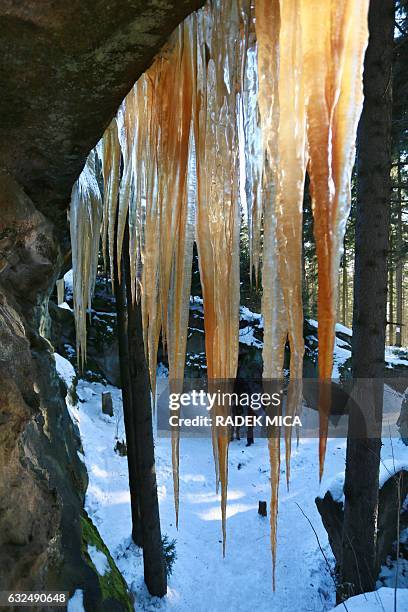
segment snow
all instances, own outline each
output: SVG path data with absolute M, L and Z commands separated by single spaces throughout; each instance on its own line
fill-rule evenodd
M 73 595 L 68 602 L 67 608 L 67 612 L 85 612 L 84 606 L 83 603 L 83 591 L 79 589 L 77 589 L 74 593 Z
M 340 323 L 337 323 L 335 327 L 335 331 L 339 333 L 342 333 L 349 336 L 352 336 L 352 330 L 349 328 Z
M 353 597 L 347 600 L 346 604 L 348 612 L 394 612 L 394 589 L 384 587 L 376 591 Z M 397 611 L 408 610 L 408 589 L 397 589 Z M 344 611 L 346 608 L 341 604 L 334 609 L 337 611 Z
M 100 550 L 99 550 L 94 546 L 88 545 L 87 550 L 92 562 L 94 565 L 99 575 L 103 576 L 107 572 L 110 570 L 109 562 L 105 554 Z
M 249 346 L 254 346 L 257 348 L 262 349 L 263 343 L 257 339 L 254 335 L 254 328 L 250 326 L 245 327 L 239 330 L 239 342 L 245 344 Z
M 349 359 L 351 355 L 350 349 L 343 348 L 344 343 L 336 337 L 335 339 L 335 343 L 333 357 L 333 368 L 332 375 L 333 379 L 340 379 L 340 372 L 339 367 L 343 365 L 347 359 Z
M 323 499 L 328 491 L 330 493 L 334 501 L 344 503 L 344 493 L 343 489 L 344 485 L 344 470 L 338 473 L 333 477 L 329 478 L 325 477 L 322 481 L 320 487 L 318 497 Z
M 396 365 L 400 365 L 408 367 L 408 359 L 401 358 L 400 355 L 402 353 L 408 353 L 408 347 L 402 348 L 391 346 L 387 346 L 385 352 L 385 359 L 387 362 L 387 367 L 390 368 L 394 367 Z
M 386 439 L 385 437 L 381 451 L 381 457 L 379 481 L 380 488 L 392 477 L 401 470 L 408 470 L 408 457 L 407 448 L 404 444 L 401 439 Z M 318 495 L 319 498 L 323 498 L 327 492 L 330 492 L 334 501 L 344 503 L 344 494 L 343 490 L 344 480 L 344 465 L 343 463 L 342 470 L 333 476 L 327 476 L 323 478 Z
M 71 268 L 64 276 L 64 281 L 65 293 L 67 297 L 72 296 L 73 292 L 73 271 Z
M 264 327 L 263 326 L 263 318 L 261 314 L 253 312 L 249 308 L 245 306 L 241 306 L 240 309 L 240 320 L 245 320 L 252 323 L 257 322 L 260 328 Z
M 227 544 L 226 559 L 222 558 L 219 496 L 216 495 L 211 443 L 207 438 L 182 438 L 180 462 L 180 530 L 175 529 L 170 439 L 160 438 L 156 440 L 156 462 L 162 530 L 171 539 L 175 538 L 177 556 L 167 595 L 162 601 L 149 596 L 142 578 L 143 566 L 141 551 L 132 543 L 130 537 L 131 524 L 129 500 L 127 461 L 114 452 L 117 424 L 122 419 L 120 391 L 112 386 L 80 380 L 76 391 L 81 400 L 77 413 L 89 476 L 89 485 L 86 497 L 86 508 L 138 602 L 138 609 L 149 611 L 187 612 L 191 610 L 219 612 L 230 610 L 246 612 L 254 605 L 260 610 L 278 609 L 282 612 L 332 609 L 335 604 L 333 583 L 310 526 L 301 513 L 298 504 L 313 523 L 328 558 L 333 565 L 333 557 L 314 500 L 319 493 L 318 466 L 318 440 L 300 440 L 298 449 L 293 444 L 290 491 L 286 491 L 283 446 L 282 457 L 279 525 L 278 530 L 277 589 L 273 594 L 272 587 L 269 520 L 257 516 L 258 500 L 269 500 L 270 491 L 267 440 L 257 439 L 254 446 L 246 449 L 244 440 L 230 444 Z M 344 465 L 346 440 L 329 440 L 325 469 L 327 476 L 333 478 Z M 406 449 L 397 439 L 391 443 L 384 440 L 383 457 L 388 468 L 393 452 L 396 462 Z M 101 413 L 101 393 L 108 390 L 113 394 L 115 418 L 111 419 Z
M 76 374 L 75 370 L 71 363 L 66 359 L 57 353 L 54 353 L 56 364 L 56 368 L 59 375 L 65 383 L 68 389 L 71 390 Z
M 382 461 L 380 466 L 379 485 L 381 489 L 384 484 L 398 472 L 404 470 L 408 470 L 408 455 L 406 447 L 403 448 L 399 445 L 395 448 L 403 450 L 405 449 L 404 458 L 402 459 L 396 457 L 385 460 Z
M 215 480 L 210 438 L 181 438 L 180 502 L 180 530 L 175 529 L 170 439 L 162 438 L 156 440 L 156 463 L 162 530 L 171 539 L 175 538 L 177 556 L 167 596 L 161 601 L 150 598 L 143 581 L 142 553 L 130 540 L 131 522 L 129 500 L 127 460 L 113 452 L 117 430 L 116 420 L 122 419 L 120 391 L 114 387 L 80 380 L 77 389 L 80 400 L 76 417 L 81 433 L 89 479 L 85 506 L 136 598 L 138 609 L 186 612 L 192 610 L 222 612 L 226 610 L 248 611 L 251 601 L 261 610 L 268 610 L 277 605 L 282 611 L 299 610 L 299 601 L 303 601 L 301 610 L 327 610 L 334 606 L 333 588 L 330 577 L 312 531 L 297 506 L 296 501 L 311 519 L 325 547 L 326 555 L 331 558 L 326 536 L 314 503 L 318 490 L 318 440 L 301 441 L 298 449 L 293 451 L 291 491 L 287 492 L 283 466 L 278 543 L 277 588 L 274 595 L 272 586 L 269 520 L 258 517 L 258 500 L 269 500 L 270 491 L 267 440 L 259 440 L 250 448 L 245 447 L 246 439 L 230 445 L 230 474 L 226 558 L 222 559 L 221 530 L 219 497 L 215 493 Z M 115 418 L 111 419 L 101 413 L 101 395 L 102 391 L 110 391 L 113 397 Z M 329 441 L 327 467 L 333 469 L 333 460 L 344 456 L 344 446 L 337 441 Z
M 333 562 L 326 535 L 314 503 L 318 490 L 318 440 L 301 440 L 298 448 L 293 450 L 290 492 L 283 483 L 285 470 L 282 466 L 278 542 L 277 591 L 272 593 L 271 560 L 269 538 L 269 521 L 257 515 L 258 500 L 269 500 L 270 494 L 267 440 L 259 440 L 249 449 L 245 447 L 245 441 L 231 443 L 230 452 L 227 557 L 222 559 L 219 498 L 215 493 L 214 471 L 210 439 L 181 439 L 181 502 L 179 531 L 175 530 L 174 517 L 170 440 L 162 438 L 156 439 L 156 461 L 162 530 L 171 539 L 175 538 L 177 557 L 167 596 L 161 601 L 152 599 L 147 593 L 142 576 L 142 553 L 130 540 L 130 517 L 127 462 L 113 451 L 117 432 L 117 422 L 101 413 L 101 392 L 109 390 L 112 394 L 116 419 L 121 419 L 120 391 L 112 386 L 80 381 L 76 391 L 81 401 L 77 413 L 89 476 L 89 485 L 86 497 L 86 507 L 136 598 L 140 609 L 186 612 L 192 609 L 219 611 L 230 609 L 246 612 L 252 600 L 260 611 L 278 607 L 283 611 L 296 610 L 328 610 L 334 606 L 333 585 L 313 533 L 296 504 L 300 505 L 315 527 L 329 559 Z M 333 474 L 344 461 L 345 441 L 329 440 L 326 467 L 326 471 Z M 197 602 L 197 592 L 202 593 L 202 598 Z
M 341 375 L 340 369 L 347 359 L 351 358 L 351 348 L 349 344 L 336 336 L 335 339 L 335 343 L 333 355 L 333 362 L 332 379 L 340 379 Z M 345 334 L 351 337 L 352 330 L 337 322 L 336 327 L 336 332 Z M 318 322 L 313 319 L 308 319 L 308 323 L 314 328 L 318 329 Z M 317 337 L 313 337 L 313 340 L 318 341 Z
M 269 501 L 270 491 L 267 440 L 259 439 L 249 449 L 245 445 L 246 440 L 234 441 L 230 446 L 227 539 L 227 557 L 222 558 L 220 499 L 216 494 L 211 442 L 209 438 L 182 438 L 180 452 L 180 526 L 178 532 L 175 527 L 171 456 L 171 440 L 159 437 L 155 442 L 156 464 L 162 531 L 170 539 L 176 539 L 176 561 L 166 597 L 161 600 L 150 597 L 144 584 L 142 552 L 130 541 L 131 523 L 127 460 L 114 452 L 116 440 L 125 438 L 120 390 L 110 385 L 80 380 L 77 387 L 78 405 L 69 407 L 71 416 L 79 426 L 89 478 L 85 506 L 135 597 L 138 608 L 145 611 L 186 612 L 190 610 L 220 612 L 227 610 L 246 612 L 254 606 L 261 611 L 278 609 L 282 612 L 332 609 L 336 606 L 333 582 L 312 530 L 299 508 L 303 510 L 314 526 L 332 570 L 334 562 L 325 531 L 315 505 L 315 498 L 330 490 L 335 500 L 342 501 L 346 442 L 342 439 L 328 439 L 324 479 L 320 487 L 318 476 L 318 439 L 301 439 L 297 448 L 293 443 L 290 490 L 286 490 L 284 448 L 282 443 L 276 583 L 276 593 L 272 592 L 272 577 L 269 518 L 261 518 L 257 512 L 259 499 Z M 406 448 L 400 439 L 383 439 L 381 479 L 382 484 L 395 471 L 407 465 Z M 70 389 L 74 381 L 75 370 L 67 360 L 55 353 L 57 370 Z M 102 414 L 101 394 L 111 391 L 114 408 L 114 418 Z M 364 610 L 377 610 L 377 598 L 369 594 L 366 599 L 355 598 L 351 606 L 364 606 Z M 89 552 L 98 571 L 106 571 L 106 555 L 96 550 Z M 384 565 L 380 576 L 382 584 L 392 585 L 396 572 Z M 82 593 L 77 590 L 68 609 L 72 611 L 81 610 Z M 159 381 L 169 373 L 163 365 L 158 371 Z M 387 603 L 389 588 L 378 591 Z M 398 594 L 404 602 L 407 590 Z M 401 402 L 401 396 L 396 393 L 395 402 Z M 361 609 L 347 605 L 350 611 Z
M 335 331 L 349 336 L 352 336 L 352 330 L 349 328 L 340 323 L 336 323 L 335 327 Z M 317 321 L 313 319 L 308 319 L 309 324 L 314 327 L 318 329 L 318 321 Z
M 381 568 L 381 569 L 377 583 L 377 587 L 386 587 L 395 588 L 396 580 L 396 560 L 392 559 L 388 556 L 385 564 Z M 406 578 L 408 575 L 408 560 L 400 556 L 398 563 L 398 573 L 397 584 L 400 585 L 406 584 Z M 402 533 L 400 540 L 402 543 Z
M 168 368 L 162 363 L 160 363 L 162 362 L 158 363 L 156 373 L 157 379 L 160 378 L 168 378 L 169 372 Z
M 346 342 L 337 337 L 336 336 L 334 351 L 334 360 L 332 376 L 335 379 L 340 378 L 340 368 L 344 363 L 348 359 L 351 357 L 351 346 Z M 408 352 L 408 347 L 401 348 L 392 346 L 387 346 L 385 350 L 385 358 L 386 366 L 389 370 L 396 366 L 403 366 L 408 367 L 408 359 L 404 357 Z M 351 342 L 352 330 L 339 323 L 337 323 L 335 327 L 336 333 L 341 333 L 350 337 Z M 318 322 L 312 319 L 308 319 L 308 323 L 313 327 L 317 329 L 318 327 Z M 317 341 L 317 337 L 312 339 Z
M 63 302 L 57 306 L 60 308 L 65 309 L 71 311 L 72 311 L 72 310 L 68 303 L 64 301 L 65 302 Z

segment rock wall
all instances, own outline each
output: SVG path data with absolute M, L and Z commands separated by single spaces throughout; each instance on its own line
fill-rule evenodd
M 75 548 L 75 539 L 80 537 L 79 518 L 86 482 L 86 474 L 77 455 L 71 420 L 68 415 L 53 362 L 51 347 L 39 331 L 45 328 L 46 303 L 58 269 L 59 252 L 51 223 L 40 213 L 16 182 L 6 173 L 0 176 L 0 343 L 0 584 L 2 589 L 43 589 L 52 583 L 61 584 L 57 576 Z M 72 529 L 70 537 L 63 527 L 71 523 Z M 79 568 L 82 562 L 77 558 Z
M 119 601 L 103 605 L 97 577 L 81 555 L 81 512 L 87 477 L 77 453 L 78 441 L 65 405 L 65 393 L 56 374 L 52 347 L 48 340 L 48 298 L 69 249 L 66 216 L 72 186 L 82 169 L 86 156 L 102 135 L 124 97 L 178 23 L 202 3 L 198 0 L 114 0 L 108 3 L 101 0 L 43 0 L 5 0 L 0 7 L 0 401 L 0 590 L 19 589 L 83 589 L 86 610 L 123 609 Z
M 82 168 L 86 156 L 97 142 L 133 83 L 148 66 L 175 26 L 189 13 L 204 3 L 199 0 L 90 0 L 86 2 L 82 0 L 20 0 L 3 0 L 0 9 L 0 80 L 2 94 L 0 98 L 0 166 L 8 170 L 23 187 L 36 204 L 46 215 L 63 223 L 72 185 Z

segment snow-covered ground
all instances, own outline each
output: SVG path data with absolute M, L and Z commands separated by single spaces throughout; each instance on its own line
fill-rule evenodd
M 259 500 L 269 500 L 270 491 L 267 440 L 257 439 L 254 446 L 247 448 L 244 440 L 230 444 L 227 538 L 226 558 L 222 557 L 220 503 L 215 491 L 214 469 L 210 439 L 186 438 L 181 439 L 180 476 L 180 512 L 179 531 L 175 529 L 170 440 L 162 437 L 156 440 L 156 461 L 162 530 L 171 539 L 175 538 L 177 558 L 169 583 L 168 595 L 162 600 L 150 598 L 143 581 L 141 551 L 130 541 L 131 526 L 126 458 L 114 453 L 116 438 L 122 439 L 124 435 L 120 390 L 114 387 L 80 380 L 77 389 L 80 400 L 77 407 L 68 402 L 71 415 L 80 429 L 89 477 L 86 508 L 135 596 L 137 609 L 146 611 L 159 610 L 171 612 L 225 612 L 230 610 L 245 612 L 255 609 L 260 611 L 301 612 L 333 609 L 335 604 L 333 579 L 331 575 L 333 560 L 327 537 L 314 501 L 320 490 L 318 476 L 318 440 L 301 440 L 298 448 L 293 444 L 290 491 L 286 489 L 283 453 L 282 460 L 276 577 L 276 592 L 272 592 L 272 578 L 269 519 L 260 517 L 257 512 Z M 383 589 L 371 595 L 347 602 L 347 610 L 393 610 L 392 589 Z M 328 440 L 324 487 L 344 469 L 345 440 Z M 401 440 L 384 440 L 382 460 L 400 460 L 408 454 Z M 103 415 L 101 409 L 101 393 L 108 390 L 113 394 L 114 418 Z M 58 355 L 57 366 L 60 373 L 69 383 L 74 373 L 72 366 Z M 399 589 L 397 610 L 408 610 L 408 589 Z M 312 522 L 330 565 L 328 568 L 309 524 L 302 510 Z M 341 494 L 341 475 L 336 480 Z

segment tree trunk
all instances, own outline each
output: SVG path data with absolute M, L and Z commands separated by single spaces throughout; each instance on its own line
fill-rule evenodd
M 394 13 L 394 0 L 371 0 L 369 12 L 370 37 L 364 65 L 364 85 L 365 101 L 358 134 L 358 183 L 356 225 L 355 274 L 353 323 L 353 348 L 352 363 L 355 382 L 355 399 L 360 408 L 350 410 L 345 479 L 345 509 L 343 535 L 343 555 L 341 571 L 341 585 L 338 594 L 340 598 L 374 589 L 377 574 L 376 559 L 376 532 L 377 524 L 382 408 L 382 381 L 384 366 L 387 290 L 387 254 L 388 250 L 391 152 L 392 86 L 391 76 L 393 45 Z
M 389 324 L 389 330 L 388 334 L 389 340 L 389 344 L 393 346 L 394 340 L 394 276 L 392 256 L 393 252 L 393 239 L 392 232 L 390 232 L 390 255 L 388 263 L 389 273 L 388 288 L 389 286 L 389 300 L 388 298 L 389 306 L 388 314 Z
M 127 455 L 131 504 L 132 526 L 132 538 L 138 546 L 143 546 L 142 533 L 140 497 L 141 485 L 138 467 L 138 457 L 136 445 L 136 432 L 129 363 L 128 328 L 126 294 L 126 289 L 123 263 L 121 263 L 122 272 L 120 284 L 118 278 L 118 264 L 116 254 L 116 231 L 115 234 L 115 249 L 114 268 L 115 280 L 114 284 L 117 318 L 117 328 L 122 396 L 125 431 L 126 435 Z
M 403 257 L 402 250 L 403 246 L 402 229 L 402 192 L 401 188 L 402 184 L 401 169 L 401 155 L 399 154 L 398 174 L 397 199 L 396 247 L 396 252 L 397 256 L 396 265 L 396 324 L 395 344 L 398 348 L 402 346 L 403 309 Z
M 344 245 L 343 263 L 342 274 L 342 321 L 345 326 L 347 326 L 348 312 L 348 286 L 347 263 L 347 256 L 346 245 Z
M 128 229 L 126 225 L 123 247 L 123 255 L 127 293 L 129 360 L 133 409 L 133 416 L 135 420 L 136 444 L 141 490 L 140 504 L 142 528 L 144 571 L 144 577 L 146 585 L 151 595 L 162 597 L 167 593 L 167 578 L 161 533 L 155 466 L 152 413 L 149 375 L 146 362 L 143 335 L 141 311 L 140 303 L 132 304 Z

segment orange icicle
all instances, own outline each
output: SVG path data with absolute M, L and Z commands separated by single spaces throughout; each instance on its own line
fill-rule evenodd
M 337 294 L 337 276 L 341 257 L 345 226 L 350 206 L 350 180 L 354 158 L 356 129 L 362 106 L 362 77 L 363 57 L 368 38 L 367 23 L 368 1 L 340 0 L 325 2 L 318 0 L 302 0 L 304 72 L 309 152 L 309 170 L 314 218 L 314 226 L 318 264 L 319 378 L 321 382 L 321 392 L 319 400 L 320 424 L 319 473 L 322 478 L 326 444 L 328 417 L 330 409 L 330 389 L 328 382 L 332 376 Z M 317 18 L 320 25 L 318 38 L 312 33 Z
M 102 244 L 106 267 L 106 236 L 108 239 L 108 245 L 110 264 L 111 283 L 113 287 L 114 275 L 113 269 L 115 232 L 116 216 L 120 179 L 120 160 L 121 152 L 118 134 L 118 129 L 117 120 L 113 119 L 110 125 L 106 131 L 103 138 L 103 166 L 104 188 L 104 212 L 102 234 Z
M 286 413 L 294 416 L 301 406 L 304 344 L 303 335 L 302 273 L 302 241 L 303 201 L 306 161 L 306 129 L 303 81 L 302 46 L 301 36 L 302 28 L 300 9 L 300 0 L 280 0 L 280 14 L 281 24 L 279 36 L 280 57 L 279 61 L 278 94 L 279 100 L 278 157 L 276 208 L 277 245 L 279 262 L 279 277 L 285 304 L 290 350 L 290 382 L 286 404 Z M 290 466 L 291 430 L 286 428 L 285 433 L 287 483 L 289 484 Z
M 104 135 L 102 145 L 104 189 L 103 212 L 95 176 L 95 159 L 91 156 L 73 192 L 71 223 L 75 277 L 74 297 L 78 342 L 78 359 L 83 363 L 86 345 L 86 311 L 90 303 L 96 271 L 101 224 L 102 250 L 106 267 L 108 246 L 112 281 L 115 238 L 120 259 L 126 221 L 129 225 L 132 300 L 141 300 L 144 342 L 153 395 L 156 387 L 157 354 L 160 335 L 168 350 L 170 388 L 181 393 L 185 365 L 194 229 L 197 242 L 204 309 L 207 368 L 209 391 L 217 391 L 217 382 L 235 379 L 238 361 L 240 283 L 239 278 L 240 218 L 240 171 L 245 163 L 251 274 L 259 275 L 262 211 L 264 216 L 262 265 L 264 337 L 264 380 L 282 380 L 286 340 L 290 346 L 290 377 L 285 413 L 294 416 L 301 406 L 303 357 L 302 259 L 302 216 L 305 170 L 308 165 L 312 196 L 319 279 L 318 310 L 319 321 L 320 433 L 319 463 L 322 477 L 330 403 L 329 381 L 332 375 L 338 271 L 347 216 L 350 208 L 350 182 L 355 150 L 355 136 L 362 105 L 362 80 L 363 58 L 368 37 L 367 22 L 368 0 L 255 0 L 255 33 L 251 0 L 213 0 L 175 29 L 168 43 L 128 95 Z M 214 426 L 212 432 L 217 489 L 221 485 L 221 507 L 224 555 L 226 542 L 226 514 L 228 475 L 228 428 Z M 278 500 L 280 472 L 280 430 L 268 439 L 271 474 L 271 542 L 275 588 Z M 179 511 L 179 427 L 172 429 L 172 456 L 176 524 Z M 287 484 L 290 476 L 291 428 L 285 430 Z M 214 413 L 226 416 L 228 408 L 218 404 Z
M 263 172 L 264 237 L 262 282 L 263 286 L 262 309 L 264 321 L 264 336 L 263 357 L 264 363 L 263 376 L 265 380 L 281 379 L 284 357 L 285 346 L 288 330 L 288 322 L 280 276 L 277 231 L 276 199 L 278 186 L 279 158 L 278 136 L 279 130 L 279 53 L 280 11 L 279 0 L 273 2 L 261 0 L 256 3 L 256 31 L 258 43 L 259 104 L 265 161 Z M 275 588 L 275 577 L 277 537 L 278 498 L 280 475 L 280 431 L 278 430 L 272 435 L 268 435 L 271 482 L 270 521 L 271 529 L 271 543 L 273 567 L 273 588 Z
M 205 7 L 198 25 L 198 36 L 201 43 L 198 60 L 198 70 L 195 130 L 197 150 L 198 196 L 197 221 L 197 238 L 204 303 L 207 367 L 209 386 L 217 380 L 235 379 L 238 357 L 239 304 L 239 239 L 240 217 L 238 193 L 238 132 L 236 115 L 242 45 L 238 4 L 233 0 L 225 0 Z M 226 538 L 226 512 L 228 469 L 228 428 L 224 426 L 213 430 L 213 447 L 217 482 L 219 477 L 221 488 L 221 505 L 224 554 Z M 216 406 L 217 414 L 225 414 L 225 406 Z
M 181 393 L 183 386 L 189 311 L 194 233 L 195 195 L 195 156 L 191 131 L 193 80 L 193 65 L 192 38 L 195 24 L 194 16 L 185 22 L 181 31 L 182 37 L 180 41 L 180 74 L 175 82 L 181 84 L 180 91 L 181 99 L 178 106 L 180 113 L 176 127 L 177 142 L 175 159 L 178 165 L 174 174 L 169 176 L 179 176 L 172 211 L 174 218 L 174 232 L 168 239 L 172 241 L 174 254 L 171 259 L 172 265 L 170 269 L 169 288 L 163 286 L 169 297 L 167 332 L 170 384 L 172 392 Z M 178 527 L 179 501 L 179 429 L 177 425 L 172 430 L 172 455 L 176 524 Z M 167 303 L 163 296 L 163 304 Z M 168 206 L 172 204 L 170 199 Z

